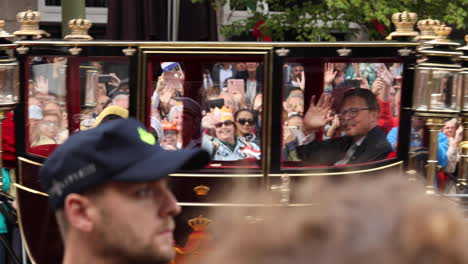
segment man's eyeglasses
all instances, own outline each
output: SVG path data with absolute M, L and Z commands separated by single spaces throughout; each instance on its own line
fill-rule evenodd
M 217 123 L 214 125 L 216 129 L 217 128 L 221 128 L 223 125 L 227 127 L 233 125 L 233 122 L 230 120 L 226 120 L 226 121 L 218 123 Z
M 42 124 L 49 127 L 58 127 L 58 124 L 57 123 L 53 121 L 44 120 L 43 119 Z
M 255 125 L 254 124 L 254 120 L 252 119 L 247 119 L 241 118 L 238 120 L 237 121 L 240 125 L 244 125 L 243 126 L 247 124 L 251 126 Z
M 368 110 L 373 110 L 370 108 L 350 108 L 350 109 L 340 112 L 339 115 L 340 118 L 344 118 L 347 114 L 350 118 L 354 118 L 358 115 L 359 111 Z

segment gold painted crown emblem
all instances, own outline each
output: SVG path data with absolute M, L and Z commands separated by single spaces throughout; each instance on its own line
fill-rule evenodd
M 234 121 L 233 115 L 231 109 L 223 105 L 223 107 L 221 108 L 216 107 L 212 110 L 215 118 L 217 118 L 223 121 L 229 120 Z
M 92 40 L 93 38 L 88 34 L 88 30 L 90 29 L 92 25 L 92 21 L 85 19 L 79 18 L 77 19 L 71 19 L 68 23 L 68 27 L 70 28 L 71 32 L 69 35 L 65 36 L 64 40 Z
M 0 38 L 6 38 L 13 37 L 13 35 L 11 35 L 11 34 L 4 30 L 5 22 L 4 20 L 0 20 Z
M 431 40 L 436 38 L 437 37 L 435 33 L 434 32 L 434 27 L 440 25 L 440 21 L 438 20 L 429 19 L 426 19 L 418 21 L 417 26 L 420 31 L 420 35 L 417 38 L 417 40 Z
M 19 12 L 16 17 L 18 22 L 21 26 L 20 25 L 20 30 L 14 32 L 13 34 L 17 36 L 35 36 L 38 38 L 42 37 L 42 35 L 49 35 L 48 33 L 44 31 L 39 29 L 40 16 L 40 12 L 28 10 L 23 12 Z
M 440 25 L 433 28 L 434 32 L 436 35 L 437 36 L 436 41 L 443 42 L 450 42 L 449 37 L 452 31 L 452 28 L 447 26 L 444 24 Z
M 396 31 L 389 34 L 385 39 L 390 40 L 394 37 L 414 37 L 418 35 L 418 32 L 414 31 L 413 29 L 415 24 L 416 24 L 418 17 L 416 13 L 404 11 L 405 12 L 397 13 L 393 14 L 391 19 L 393 24 L 395 25 Z
M 203 185 L 200 185 L 193 188 L 193 189 L 196 194 L 196 195 L 200 196 L 204 196 L 207 195 L 210 190 L 211 189 L 207 186 Z
M 203 231 L 207 230 L 209 225 L 212 221 L 207 218 L 203 218 L 201 214 L 199 217 L 191 219 L 187 222 L 190 227 L 195 231 Z

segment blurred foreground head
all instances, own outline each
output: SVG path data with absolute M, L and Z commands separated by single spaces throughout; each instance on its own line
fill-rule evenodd
M 228 216 L 225 211 L 212 217 L 219 240 L 213 250 L 204 263 L 243 264 L 286 264 L 293 263 L 336 264 L 340 263 L 355 264 L 420 264 L 447 264 L 468 263 L 466 233 L 464 220 L 458 209 L 444 198 L 427 196 L 421 186 L 394 175 L 386 175 L 371 179 L 354 179 L 337 182 L 311 182 L 301 185 L 298 195 L 298 201 L 313 204 L 309 206 L 269 207 L 241 212 L 235 210 Z M 254 217 L 254 224 L 239 218 L 233 222 L 237 215 Z

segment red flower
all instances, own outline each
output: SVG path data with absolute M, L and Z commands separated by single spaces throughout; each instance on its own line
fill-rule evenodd
M 385 32 L 385 26 L 376 19 L 375 18 L 371 20 L 371 22 L 373 26 L 377 31 L 383 35 L 387 34 Z
M 255 25 L 253 29 L 252 34 L 257 40 L 261 40 L 260 39 L 264 41 L 272 41 L 271 37 L 269 36 L 264 36 L 262 32 L 261 31 L 262 26 L 265 22 L 265 20 L 259 20 Z

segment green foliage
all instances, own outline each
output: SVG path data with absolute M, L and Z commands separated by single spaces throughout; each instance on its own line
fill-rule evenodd
M 264 24 L 259 29 L 264 35 L 268 35 L 274 40 L 280 41 L 284 40 L 317 41 L 321 40 L 330 41 L 336 40 L 336 33 L 346 34 L 348 37 L 354 34 L 360 29 L 367 31 L 371 39 L 382 39 L 393 30 L 391 20 L 391 14 L 398 12 L 406 11 L 416 12 L 420 19 L 430 18 L 439 20 L 451 25 L 457 29 L 468 29 L 468 0 L 452 0 L 448 1 L 440 0 L 308 0 L 262 0 L 268 4 L 270 12 L 266 12 L 258 7 L 260 0 L 230 0 L 230 5 L 234 7 L 247 7 L 252 14 L 249 18 L 222 27 L 221 33 L 228 38 L 250 33 L 258 21 L 265 20 Z M 228 0 L 191 0 L 193 3 L 209 1 L 216 7 L 226 4 Z M 385 32 L 379 32 L 378 27 L 379 23 Z

